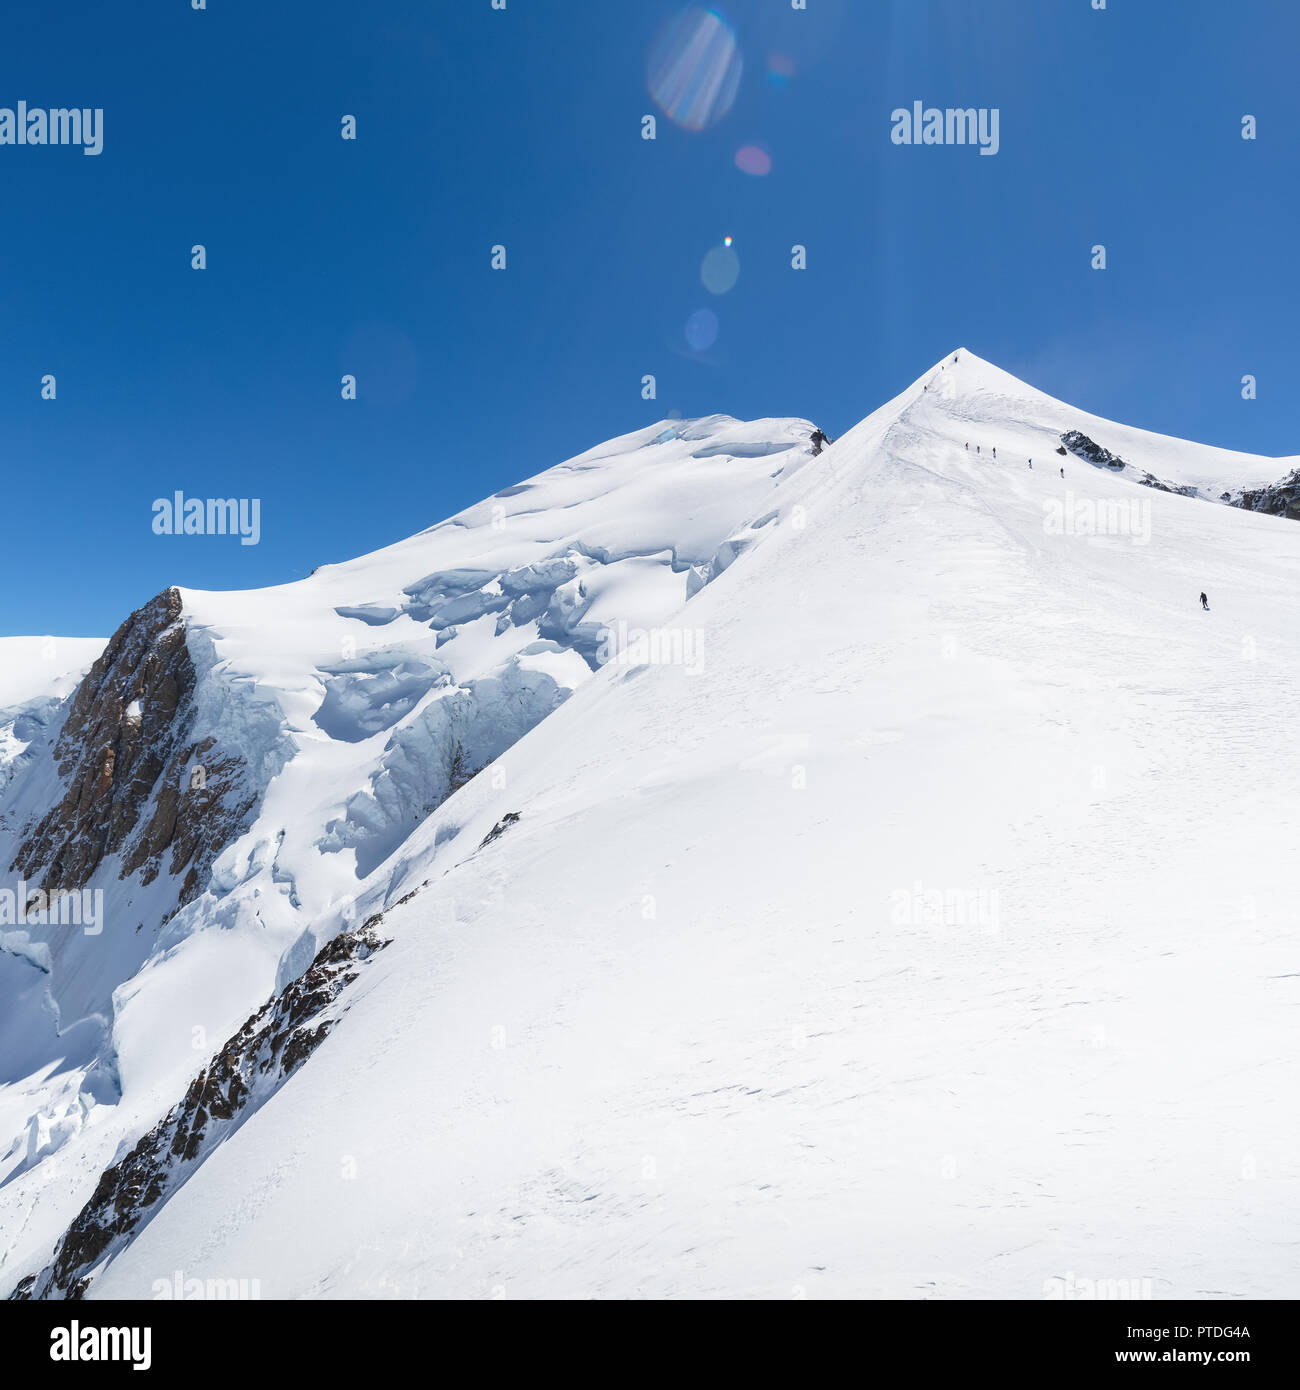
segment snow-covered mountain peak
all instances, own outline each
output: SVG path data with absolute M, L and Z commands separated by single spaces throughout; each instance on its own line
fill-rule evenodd
M 949 354 L 862 425 L 921 406 L 926 413 L 917 420 L 987 456 L 996 447 L 1001 458 L 1041 468 L 1047 462 L 1058 469 L 1067 455 L 1102 464 L 1106 473 L 1134 482 L 1179 489 L 1207 500 L 1241 503 L 1242 493 L 1270 485 L 1300 465 L 1300 457 L 1269 458 L 1192 442 L 1117 423 L 1058 400 L 963 347 Z
M 8 1032 L 0 1028 L 1 1224 L 6 1288 L 142 1297 L 159 1270 L 256 1274 L 269 1298 L 321 1293 L 764 1294 L 1038 1293 L 1059 1268 L 1108 1269 L 1165 1242 L 1169 1293 L 1195 1293 L 1199 1256 L 1181 1218 L 1189 1201 L 1218 1203 L 1234 1292 L 1257 1292 L 1295 1164 L 1294 1122 L 1274 1102 L 1295 1088 L 1292 1062 L 1263 1046 L 1287 1017 L 1295 807 L 1300 528 L 1217 502 L 1231 479 L 1276 478 L 1285 466 L 1119 426 L 1061 403 L 960 349 L 832 444 L 799 419 L 663 421 L 589 450 L 405 540 L 290 584 L 247 593 L 168 591 L 140 609 L 26 750 L 22 785 L 0 803 L 33 884 L 49 844 L 66 864 L 91 862 L 84 840 L 113 808 L 88 885 L 105 893 L 102 935 L 32 924 L 9 933 L 0 960 Z M 1241 1118 L 1231 1136 L 1181 1124 L 1193 1095 Z M 365 1180 L 339 1188 L 331 1156 L 348 1154 Z M 1244 1145 L 1261 1160 L 1259 1184 L 1237 1182 Z

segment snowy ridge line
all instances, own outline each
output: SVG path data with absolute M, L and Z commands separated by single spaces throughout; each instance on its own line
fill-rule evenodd
M 700 422 L 649 428 L 511 488 L 418 536 L 273 590 L 182 596 L 200 734 L 238 751 L 250 813 L 181 911 L 168 858 L 145 887 L 111 854 L 94 870 L 124 928 L 97 943 L 37 936 L 0 960 L 0 1136 L 20 1136 L 0 1161 L 0 1279 L 30 1296 L 146 1297 L 152 1275 L 200 1252 L 293 1293 L 421 1287 L 457 1296 L 505 1278 L 531 1292 L 774 1290 L 828 1269 L 836 1294 L 904 1290 L 907 1249 L 887 1249 L 880 1268 L 834 1239 L 852 1216 L 891 1241 L 881 1202 L 924 1229 L 957 1276 L 944 1289 L 1039 1287 L 1043 1219 L 1064 1230 L 1091 1206 L 1053 1137 L 1077 1133 L 1079 1088 L 1101 1095 L 1098 1181 L 1119 1177 L 1129 1213 L 1162 1204 L 1122 1160 L 1166 1142 L 1143 1127 L 1142 1078 L 1166 1075 L 1164 1039 L 1146 1036 L 1173 983 L 1227 982 L 1225 1047 L 1242 1067 L 1258 1054 L 1250 1028 L 1273 1007 L 1254 981 L 1287 973 L 1270 937 L 1295 813 L 1269 780 L 1292 784 L 1296 531 L 1276 520 L 1162 495 L 1137 470 L 1181 490 L 1253 486 L 1274 464 L 1097 421 L 959 353 L 817 454 L 806 421 Z M 346 1029 L 285 1087 L 271 1033 L 330 945 L 434 879 L 428 912 L 390 921 L 393 949 L 347 1001 Z M 279 1189 L 274 1211 L 242 1205 L 239 1181 L 269 1182 L 307 1129 L 347 1154 L 360 1145 L 377 1176 L 320 1232 L 319 1203 Z M 1149 545 L 1047 529 L 1044 514 L 1073 491 L 1091 507 L 1138 497 L 1155 522 Z M 618 624 L 656 634 L 702 633 L 707 660 L 605 670 L 595 639 Z M 1001 936 L 889 913 L 901 888 L 916 902 L 1002 899 Z M 970 1068 L 994 1056 L 1051 1124 L 1016 1157 L 1016 1115 Z M 779 1034 L 739 1037 L 735 1019 L 810 1021 L 830 1010 L 846 1020 L 790 1049 Z M 21 777 L 22 808 L 44 810 L 66 792 L 41 744 Z M 739 1204 L 747 1233 L 777 1216 L 770 1246 L 714 1240 L 708 1222 L 721 1203 Z M 857 1137 L 884 1124 L 908 1140 L 907 1171 L 879 1152 L 863 1182 Z M 824 1184 L 768 1149 L 775 1128 L 808 1134 Z M 1179 1017 L 1168 1038 L 1195 1058 L 1177 1104 L 1219 1074 Z M 980 1157 L 982 1187 L 927 1185 L 941 1156 Z M 1131 464 L 1131 475 L 1056 453 L 1070 429 Z M 1077 1003 L 1117 1050 L 1072 1050 Z M 1018 1240 L 1004 1272 L 979 1263 L 1008 1233 L 982 1224 L 998 1211 Z M 513 1041 L 485 1059 L 479 1024 L 487 1008 Z M 646 1152 L 683 1180 L 645 1186 L 633 1170 Z M 227 1043 L 195 1078 L 194 1026 Z M 1247 1114 L 1276 1172 L 1278 1119 Z M 925 1035 L 924 1066 L 891 1073 L 890 1056 Z M 1102 861 L 1127 890 L 1107 896 L 1078 869 Z M 1258 895 L 1257 927 L 1232 928 L 1235 895 Z M 1054 1059 L 1050 1077 L 1009 1045 L 1020 1036 Z M 510 1244 L 478 1235 L 481 1214 L 504 1214 Z M 45 986 L 65 1004 L 63 1032 L 37 1008 Z M 222 1061 L 257 1019 L 248 1066 Z M 1031 1174 L 1050 1179 L 1050 1208 L 1029 1208 Z M 858 882 L 815 870 L 821 861 L 858 865 Z M 1197 1174 L 1223 1161 L 1193 1135 Z M 260 1116 L 232 1105 L 236 1072 Z M 613 1220 L 631 1264 L 607 1259 Z M 1193 604 L 1203 587 L 1218 601 L 1212 623 Z M 1053 1247 L 1045 1268 L 1086 1267 Z M 1095 982 L 1129 980 L 1133 1004 Z M 108 1025 L 73 1033 L 98 1005 Z M 812 1231 L 803 1252 L 776 1229 Z M 136 737 L 123 688 L 123 747 Z M 1212 935 L 1204 904 L 1227 902 Z M 1220 866 L 1252 863 L 1246 885 Z M 556 1133 L 590 1141 L 556 1153 Z M 466 1249 L 453 1269 L 435 1252 Z
M 720 417 L 642 430 L 511 488 L 444 523 L 368 556 L 318 568 L 309 579 L 247 594 L 167 590 L 126 621 L 93 682 L 75 686 L 49 739 L 33 742 L 0 806 L 28 855 L 81 866 L 105 893 L 108 930 L 96 940 L 38 930 L 0 965 L 0 1280 L 9 1292 L 17 1269 L 33 1267 L 91 1195 L 86 1179 L 161 1120 L 159 1099 L 177 1095 L 194 1073 L 193 1024 L 222 1039 L 303 972 L 335 936 L 430 875 L 403 847 L 416 828 L 485 768 L 495 780 L 515 744 L 600 671 L 603 629 L 661 632 L 726 561 L 726 539 L 745 533 L 744 518 L 770 512 L 776 485 L 806 464 L 814 425 L 790 419 L 744 422 Z M 61 768 L 53 747 L 80 690 L 83 706 L 76 767 Z M 104 830 L 98 809 L 101 785 L 119 805 Z M 24 699 L 44 686 L 15 686 Z M 32 968 L 49 951 L 49 973 Z
M 338 934 L 319 952 L 309 968 L 247 1021 L 191 1083 L 184 1098 L 125 1155 L 102 1174 L 92 1197 L 60 1239 L 49 1266 L 21 1280 L 10 1295 L 11 1300 L 83 1298 L 92 1280 L 218 1148 L 286 1083 L 329 1034 L 341 1014 L 339 999 L 357 977 L 359 966 L 390 943 L 377 932 L 383 915 L 377 914 L 355 931 Z

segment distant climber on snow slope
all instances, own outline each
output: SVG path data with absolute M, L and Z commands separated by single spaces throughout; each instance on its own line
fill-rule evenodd
M 1206 594 L 1203 591 L 1200 595 L 1200 601 L 1204 610 L 1209 611 L 1208 599 Z

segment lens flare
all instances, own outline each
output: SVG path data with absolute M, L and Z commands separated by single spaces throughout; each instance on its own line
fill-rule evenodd
M 706 254 L 702 263 L 700 275 L 703 284 L 713 295 L 724 295 L 734 287 L 740 272 L 740 263 L 736 252 L 728 247 L 715 247 Z
M 723 241 L 724 247 L 729 248 L 732 246 L 733 238 L 730 236 L 726 236 Z
M 767 65 L 769 83 L 774 86 L 785 86 L 793 76 L 795 72 L 795 62 L 785 54 L 773 53 L 769 56 Z
M 735 101 L 743 67 L 734 30 L 717 12 L 692 5 L 680 12 L 666 27 L 650 53 L 647 78 L 650 95 L 670 119 L 689 130 L 702 131 L 726 115 Z
M 736 167 L 747 174 L 759 177 L 765 176 L 770 172 L 772 165 L 770 156 L 761 146 L 749 145 L 740 149 L 735 156 Z
M 707 351 L 717 339 L 719 330 L 719 320 L 711 310 L 702 309 L 696 311 L 689 317 L 685 326 L 685 338 L 691 350 L 697 353 Z

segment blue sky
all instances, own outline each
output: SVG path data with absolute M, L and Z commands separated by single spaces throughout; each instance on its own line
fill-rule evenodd
M 104 152 L 0 145 L 6 200 L 0 224 L 0 419 L 4 520 L 0 632 L 104 635 L 161 587 L 243 588 L 285 581 L 395 540 L 600 441 L 671 414 L 801 415 L 837 435 L 961 344 L 1061 398 L 1133 424 L 1252 452 L 1297 453 L 1297 89 L 1293 72 L 1300 22 L 1293 0 L 1082 0 L 911 0 L 741 0 L 720 7 L 742 66 L 733 104 L 699 131 L 676 124 L 647 91 L 652 53 L 682 3 L 596 0 L 388 0 L 383 5 L 297 0 L 268 5 L 163 0 L 141 8 L 74 3 L 14 10 L 0 57 L 0 107 L 103 107 Z M 179 489 L 189 496 L 261 498 L 261 543 L 152 534 L 152 502 Z M 913 103 L 999 108 L 1001 150 L 893 145 L 890 112 Z M 701 262 L 730 235 L 740 276 L 724 295 L 701 284 Z M 702 309 L 717 316 L 717 341 L 693 351 L 685 326 Z M 767 175 L 737 169 L 741 147 L 766 151 Z M 339 398 L 345 371 L 358 377 L 358 400 Z M 1093 244 L 1107 245 L 1108 270 L 1090 269 Z M 340 139 L 342 115 L 357 116 L 357 141 Z M 208 269 L 189 268 L 193 244 L 207 246 Z M 1241 400 L 1244 374 L 1258 376 L 1258 400 Z M 1240 139 L 1244 114 L 1258 117 L 1258 140 Z M 808 269 L 791 270 L 793 244 L 807 246 Z M 658 116 L 657 140 L 640 138 L 645 113 Z M 40 399 L 44 374 L 56 375 L 57 400 Z M 493 245 L 507 246 L 507 269 L 490 268 Z M 644 375 L 657 377 L 657 400 L 641 399 Z

